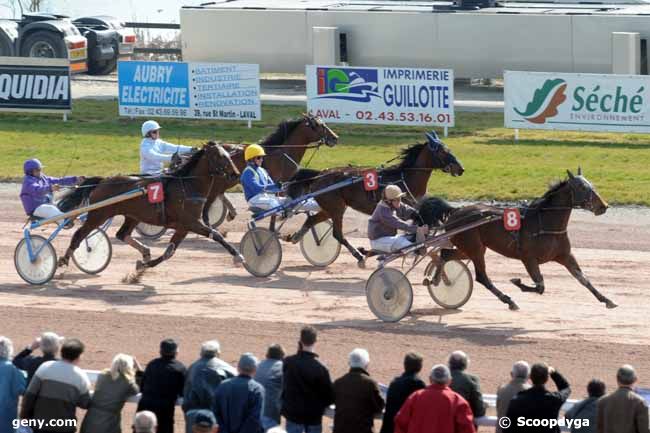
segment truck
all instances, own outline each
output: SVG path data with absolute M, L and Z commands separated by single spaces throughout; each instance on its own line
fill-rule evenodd
M 0 19 L 0 56 L 44 57 L 51 58 L 66 58 L 70 60 L 71 73 L 81 73 L 85 72 L 98 75 L 108 74 L 114 70 L 118 59 L 131 57 L 136 40 L 133 30 L 125 28 L 116 18 L 105 16 L 84 17 L 73 20 L 64 15 L 40 13 L 24 14 L 21 19 Z

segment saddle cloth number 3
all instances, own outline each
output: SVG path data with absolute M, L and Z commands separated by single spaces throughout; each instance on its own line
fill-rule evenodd
M 147 185 L 147 195 L 149 203 L 153 204 L 162 202 L 164 199 L 164 191 L 163 186 L 161 182 L 155 182 Z
M 519 209 L 515 208 L 508 208 L 504 210 L 503 218 L 503 222 L 505 230 L 510 231 L 515 231 L 520 230 L 521 226 L 521 218 L 520 214 Z
M 375 170 L 368 170 L 363 173 L 363 177 L 364 187 L 365 191 L 374 191 L 378 189 L 379 185 L 377 173 Z

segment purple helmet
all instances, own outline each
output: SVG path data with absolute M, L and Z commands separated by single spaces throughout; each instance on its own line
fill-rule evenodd
M 42 163 L 37 159 L 29 159 L 24 162 L 24 173 L 26 174 L 30 174 L 32 170 L 37 169 L 42 169 L 43 167 Z

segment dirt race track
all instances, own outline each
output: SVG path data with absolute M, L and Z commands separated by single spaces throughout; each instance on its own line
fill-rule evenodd
M 146 273 L 139 284 L 127 285 L 120 281 L 132 269 L 139 254 L 113 238 L 113 259 L 107 270 L 97 276 L 87 276 L 72 266 L 44 287 L 26 285 L 14 270 L 13 251 L 19 240 L 24 219 L 16 185 L 0 185 L 0 230 L 0 333 L 13 339 L 18 348 L 30 342 L 35 335 L 49 329 L 84 340 L 88 348 L 82 366 L 94 369 L 106 368 L 116 352 L 132 353 L 145 362 L 155 356 L 159 340 L 170 335 L 181 341 L 181 360 L 188 363 L 196 357 L 200 342 L 213 337 L 221 340 L 226 361 L 235 361 L 243 350 L 263 356 L 266 345 L 277 341 L 293 352 L 297 331 L 302 323 L 315 324 L 322 330 L 319 347 L 322 358 L 336 378 L 346 371 L 346 355 L 353 347 L 367 347 L 371 354 L 371 373 L 384 384 L 400 371 L 402 355 L 409 349 L 423 353 L 427 367 L 444 360 L 451 350 L 464 349 L 472 359 L 471 370 L 481 377 L 484 393 L 494 393 L 498 385 L 507 379 L 511 363 L 519 359 L 544 360 L 566 373 L 575 390 L 571 398 L 582 398 L 587 380 L 598 376 L 614 387 L 614 370 L 625 361 L 639 367 L 642 386 L 650 386 L 650 349 L 646 343 L 650 319 L 647 289 L 650 281 L 650 211 L 640 208 L 613 208 L 600 218 L 581 211 L 575 211 L 569 229 L 578 261 L 595 286 L 620 306 L 609 311 L 557 264 L 543 265 L 547 291 L 543 296 L 522 293 L 507 281 L 514 276 L 529 280 L 521 263 L 488 254 L 488 270 L 494 282 L 517 301 L 522 310 L 512 313 L 485 289 L 475 284 L 473 298 L 459 311 L 450 312 L 437 308 L 420 282 L 422 269 L 410 278 L 416 291 L 412 314 L 397 324 L 384 324 L 375 319 L 367 306 L 363 287 L 375 264 L 370 260 L 368 269 L 358 269 L 354 260 L 345 252 L 327 269 L 313 269 L 302 256 L 298 246 L 283 244 L 284 256 L 280 272 L 265 280 L 252 277 L 242 268 L 233 268 L 230 257 L 214 242 L 190 235 L 170 261 Z M 356 245 L 367 245 L 364 228 L 367 217 L 348 211 L 344 225 Z M 240 194 L 231 195 L 241 214 L 235 222 L 225 224 L 230 242 L 237 246 L 244 230 L 247 217 Z M 58 253 L 63 254 L 72 231 L 66 232 L 54 242 Z M 153 255 L 161 254 L 169 237 L 153 243 Z M 114 222 L 110 231 L 113 235 L 119 226 Z

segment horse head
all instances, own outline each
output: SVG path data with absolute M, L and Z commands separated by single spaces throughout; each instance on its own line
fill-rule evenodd
M 338 139 L 338 135 L 329 128 L 324 121 L 318 117 L 310 114 L 303 113 L 303 125 L 308 138 L 308 143 L 316 142 L 320 142 L 321 144 L 325 144 L 330 147 L 334 147 L 337 143 Z
M 425 133 L 427 140 L 427 146 L 433 156 L 434 164 L 436 164 L 436 168 L 440 168 L 444 172 L 452 175 L 453 176 L 461 176 L 464 172 L 464 168 L 462 164 L 451 151 L 439 138 L 435 131 Z
M 209 169 L 210 174 L 222 176 L 228 180 L 239 178 L 240 173 L 230 156 L 229 152 L 222 146 L 212 141 L 210 141 L 205 144 L 201 150 L 203 151 L 208 161 Z
M 576 176 L 569 169 L 567 172 L 569 178 L 567 182 L 570 188 L 572 195 L 572 206 L 578 207 L 592 212 L 596 215 L 600 215 L 605 213 L 608 207 L 607 203 L 597 192 L 592 183 L 583 176 L 581 168 L 579 166 L 578 171 Z

